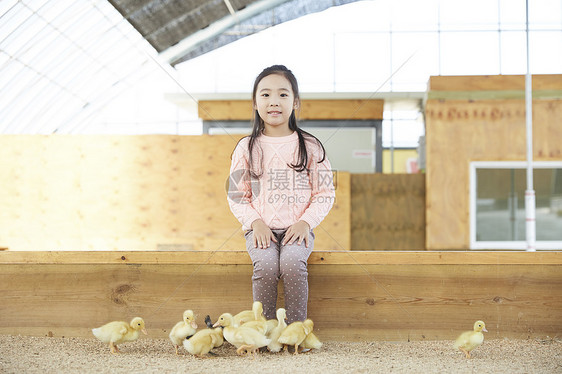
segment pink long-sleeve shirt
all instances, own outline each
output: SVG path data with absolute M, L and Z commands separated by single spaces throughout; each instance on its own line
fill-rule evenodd
M 294 131 L 291 135 L 282 137 L 258 136 L 254 144 L 253 155 L 254 172 L 261 175 L 257 180 L 249 176 L 248 137 L 241 140 L 233 152 L 230 173 L 228 200 L 231 211 L 240 222 L 243 230 L 249 230 L 255 220 L 262 219 L 270 229 L 285 229 L 300 220 L 307 222 L 312 229 L 319 225 L 331 209 L 335 200 L 335 191 L 333 183 L 333 172 L 327 158 L 319 163 L 323 152 L 316 140 L 305 135 L 308 158 L 307 168 L 299 173 L 288 165 L 298 163 L 298 134 Z M 262 159 L 261 166 L 258 159 Z

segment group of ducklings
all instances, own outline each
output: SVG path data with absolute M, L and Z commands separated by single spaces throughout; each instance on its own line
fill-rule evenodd
M 179 354 L 178 350 L 181 345 L 191 354 L 198 357 L 205 357 L 214 348 L 220 347 L 226 340 L 237 348 L 237 355 L 256 355 L 259 349 L 265 347 L 271 352 L 288 351 L 288 346 L 294 346 L 294 354 L 312 349 L 318 349 L 323 345 L 313 332 L 314 325 L 312 320 L 308 319 L 286 325 L 286 310 L 280 307 L 276 313 L 277 319 L 267 320 L 263 314 L 263 307 L 261 302 L 257 301 L 253 303 L 252 310 L 243 311 L 235 315 L 226 312 L 220 316 L 216 323 L 212 324 L 208 315 L 205 320 L 208 328 L 197 331 L 194 312 L 187 309 L 183 314 L 183 319 L 172 328 L 169 337 L 175 348 L 175 353 Z M 143 318 L 135 317 L 130 323 L 119 321 L 111 322 L 98 328 L 92 329 L 94 336 L 104 343 L 108 343 L 111 353 L 119 353 L 117 344 L 137 340 L 140 331 L 147 335 Z M 484 337 L 482 331 L 487 332 L 484 321 L 475 321 L 472 331 L 463 332 L 455 341 L 454 346 L 465 354 L 466 358 L 470 358 L 470 352 L 483 343 Z
M 257 301 L 252 304 L 252 310 L 243 311 L 235 315 L 228 313 L 223 313 L 213 325 L 208 315 L 205 320 L 208 328 L 197 330 L 194 312 L 187 309 L 183 314 L 183 319 L 174 326 L 170 332 L 169 337 L 178 355 L 181 344 L 191 354 L 198 357 L 205 357 L 214 348 L 221 346 L 225 340 L 235 346 L 238 355 L 256 355 L 260 348 L 266 347 L 271 352 L 288 351 L 289 346 L 294 347 L 294 354 L 313 349 L 318 349 L 323 345 L 313 333 L 314 324 L 312 320 L 299 321 L 286 325 L 286 310 L 280 307 L 276 313 L 277 319 L 267 320 L 263 314 L 263 306 L 261 302 Z M 118 321 L 112 322 L 92 330 L 94 336 L 104 343 L 108 343 L 111 353 L 119 353 L 117 345 L 125 342 L 137 340 L 140 331 L 146 334 L 144 319 L 136 316 L 130 323 Z

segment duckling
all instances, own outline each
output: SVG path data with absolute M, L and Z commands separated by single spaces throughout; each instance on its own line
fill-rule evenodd
M 287 326 L 287 323 L 284 321 L 287 319 L 286 314 L 286 310 L 283 308 L 278 308 L 276 314 L 277 318 L 276 322 L 277 324 L 271 331 L 267 337 L 271 339 L 271 341 L 267 347 L 269 351 L 274 353 L 279 352 L 283 348 L 283 344 L 279 343 L 278 339 L 282 332 Z M 272 321 L 271 319 L 267 322 Z
M 261 302 L 255 302 L 253 308 L 254 320 L 245 322 L 241 322 L 241 325 L 255 329 L 262 334 L 266 335 L 270 332 L 268 328 L 272 325 L 267 323 L 267 320 L 263 314 L 263 307 Z
M 188 339 L 184 340 L 183 345 L 186 350 L 191 354 L 201 358 L 205 358 L 207 354 L 214 348 L 222 345 L 224 341 L 222 327 L 216 327 L 218 328 L 200 330 L 196 332 L 193 336 Z
M 169 337 L 172 342 L 175 348 L 176 355 L 178 355 L 178 348 L 186 338 L 194 335 L 198 326 L 195 320 L 194 312 L 191 310 L 185 310 L 183 314 L 183 319 L 174 326 L 170 332 Z
M 110 322 L 98 328 L 92 329 L 93 334 L 96 338 L 105 343 L 109 343 L 111 353 L 115 354 L 119 352 L 117 345 L 118 344 L 129 341 L 135 341 L 139 335 L 139 330 L 143 332 L 146 335 L 145 323 L 143 319 L 139 317 L 134 317 L 130 323 L 122 321 L 116 321 Z
M 266 338 L 265 335 L 252 328 L 242 326 L 238 327 L 235 327 L 233 322 L 234 318 L 230 313 L 224 313 L 219 318 L 217 322 L 212 326 L 215 327 L 223 326 L 223 335 L 226 340 L 237 348 L 237 354 L 242 356 L 244 351 L 251 353 L 255 356 L 258 349 L 268 345 L 271 341 L 271 339 Z
M 257 320 L 257 316 L 263 316 L 263 304 L 259 301 L 255 301 L 252 306 L 252 310 L 247 310 L 240 312 L 233 317 L 233 324 L 236 328 L 246 322 Z
M 279 323 L 278 319 L 272 319 L 266 321 L 266 336 L 270 337 L 269 336 L 273 330 L 277 327 Z
M 216 337 L 216 342 L 214 345 L 215 348 L 222 346 L 224 342 L 223 332 L 222 331 L 222 327 L 220 327 L 220 333 L 219 335 L 216 331 L 215 333 L 216 333 L 215 339 Z M 213 324 L 209 315 L 208 314 L 205 318 L 205 322 L 209 330 L 210 329 L 212 330 L 215 329 L 217 328 L 213 327 Z
M 287 353 L 288 349 L 288 345 L 294 345 L 295 349 L 294 354 L 298 354 L 298 350 L 299 346 L 313 330 L 313 322 L 311 319 L 307 319 L 303 322 L 298 321 L 292 323 L 284 329 L 278 339 L 278 342 L 285 345 L 284 349 Z
M 307 336 L 304 341 L 303 341 L 299 347 L 300 348 L 302 348 L 301 352 L 306 351 L 308 351 L 312 349 L 320 349 L 322 345 L 322 344 L 315 334 L 312 332 L 307 335 Z
M 467 331 L 462 333 L 457 339 L 454 344 L 454 347 L 465 353 L 466 358 L 470 358 L 470 351 L 471 351 L 482 344 L 484 340 L 484 336 L 482 331 L 487 332 L 484 321 L 476 321 L 474 324 L 473 331 Z
M 214 348 L 217 348 L 223 345 L 224 343 L 223 327 L 218 327 L 212 329 L 215 339 L 214 346 Z
M 265 321 L 250 321 L 243 323 L 240 327 L 244 326 L 243 327 L 255 329 L 257 331 L 261 334 L 265 336 L 266 336 L 268 332 L 267 328 L 268 328 L 267 322 Z

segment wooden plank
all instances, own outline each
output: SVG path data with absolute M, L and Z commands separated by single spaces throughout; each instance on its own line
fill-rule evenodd
M 476 91 L 525 90 L 525 75 L 484 75 L 482 76 L 431 76 L 429 80 L 428 90 L 432 92 L 439 91 Z M 545 74 L 541 75 L 532 75 L 533 90 L 562 90 L 562 75 L 556 74 Z
M 198 103 L 198 114 L 201 119 L 207 121 L 238 120 L 241 121 L 251 120 L 254 112 L 252 102 L 251 100 L 200 100 Z
M 562 263 L 562 247 L 559 251 L 539 251 L 535 252 L 513 251 L 384 251 L 313 251 L 307 263 L 317 265 L 474 265 L 556 265 Z M 130 265 L 246 265 L 251 264 L 248 254 L 244 251 L 187 251 L 181 252 L 175 251 L 167 252 L 145 251 L 9 251 L 0 253 L 0 265 L 117 265 L 121 264 Z
M 496 254 L 474 253 L 489 264 L 350 264 L 346 265 L 314 264 L 309 265 L 309 314 L 321 339 L 362 340 L 395 340 L 452 339 L 458 332 L 459 326 L 470 326 L 476 318 L 485 320 L 490 330 L 488 338 L 521 338 L 555 336 L 562 328 L 562 273 L 560 255 L 548 252 L 542 255 L 558 257 L 557 264 L 505 264 L 491 261 Z M 251 265 L 126 263 L 94 264 L 0 264 L 0 333 L 11 334 L 66 336 L 91 336 L 91 328 L 113 319 L 128 319 L 138 315 L 145 318 L 151 338 L 166 338 L 170 328 L 181 318 L 182 311 L 189 308 L 196 312 L 198 323 L 203 326 L 203 318 L 208 313 L 214 320 L 223 312 L 235 313 L 251 305 Z M 381 253 L 395 259 L 396 253 Z M 278 305 L 284 304 L 281 292 Z M 422 257 L 432 253 L 418 252 Z
M 392 248 L 398 250 L 418 250 L 425 249 L 425 174 L 352 174 L 351 208 L 353 212 L 351 223 L 352 250 L 375 250 Z
M 487 322 L 491 332 L 489 338 L 526 338 L 542 334 L 548 330 L 559 331 L 560 325 L 559 319 L 562 315 L 560 295 L 562 289 L 544 292 L 544 287 L 557 287 L 561 285 L 557 267 L 493 266 L 452 266 L 394 265 L 390 266 L 366 266 L 362 269 L 343 267 L 321 268 L 322 272 L 311 272 L 311 298 L 310 314 L 319 328 L 319 332 L 349 340 L 379 339 L 384 340 L 431 340 L 454 339 L 457 333 L 458 324 L 471 326 L 476 315 Z M 335 277 L 338 281 L 339 289 L 332 283 Z M 347 317 L 342 327 L 342 315 Z M 539 275 L 535 273 L 545 270 L 545 274 Z
M 35 328 L 44 327 L 58 335 L 57 327 L 76 330 L 82 336 L 91 336 L 90 328 L 114 319 L 129 319 L 137 315 L 142 316 L 150 327 L 151 337 L 164 337 L 174 323 L 180 320 L 183 310 L 191 308 L 198 314 L 198 323 L 203 326 L 204 313 L 213 313 L 220 308 L 232 310 L 239 305 L 251 305 L 251 265 L 235 265 L 227 267 L 220 265 L 199 266 L 193 265 L 73 265 L 71 269 L 66 265 L 19 265 L 6 267 L 0 266 L 1 293 L 3 300 L 11 300 L 10 305 L 0 306 L 1 319 L 0 324 L 3 327 L 20 325 L 20 315 L 28 320 L 24 325 Z M 37 311 L 28 310 L 17 316 L 21 309 L 26 307 Z M 16 282 L 7 282 L 6 276 L 13 278 Z M 217 275 L 221 281 L 221 288 L 217 284 Z M 50 320 L 46 324 L 43 318 Z M 231 293 L 237 298 L 229 297 Z
M 300 109 L 297 117 L 302 120 L 357 120 L 382 119 L 384 101 L 376 99 L 349 99 L 345 100 L 302 100 Z M 252 104 L 251 100 L 201 100 L 199 103 L 199 117 L 204 120 L 209 121 L 237 120 L 242 121 L 251 120 L 253 113 Z
M 311 120 L 358 120 L 383 119 L 383 112 L 384 100 L 372 99 L 356 99 L 352 100 L 302 100 L 299 116 L 300 119 Z
M 525 90 L 489 90 L 487 91 L 432 91 L 427 94 L 427 99 L 432 100 L 492 100 L 515 99 L 525 99 Z M 533 90 L 533 99 L 557 99 L 562 98 L 562 90 Z

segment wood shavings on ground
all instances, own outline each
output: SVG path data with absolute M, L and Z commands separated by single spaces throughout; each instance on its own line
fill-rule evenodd
M 194 358 L 181 348 L 181 355 L 176 356 L 174 348 L 168 339 L 158 339 L 142 338 L 137 341 L 119 346 L 121 353 L 113 356 L 107 346 L 92 338 L 33 337 L 22 336 L 0 335 L 0 373 L 176 373 L 180 372 L 199 373 L 305 373 L 309 374 L 346 373 L 495 373 L 562 373 L 562 343 L 561 339 L 497 340 L 485 340 L 483 345 L 474 350 L 471 359 L 466 359 L 463 354 L 452 347 L 453 341 L 375 342 L 343 342 L 325 341 L 322 349 L 295 356 L 287 353 L 261 353 L 256 358 L 236 356 L 234 347 L 228 343 L 213 350 L 217 356 L 205 359 Z

